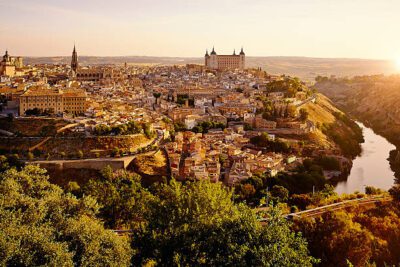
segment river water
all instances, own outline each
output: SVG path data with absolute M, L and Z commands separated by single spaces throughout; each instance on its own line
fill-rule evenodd
M 395 149 L 394 145 L 390 143 L 383 137 L 374 133 L 372 129 L 365 126 L 361 123 L 357 122 L 359 126 L 363 129 L 363 134 L 365 142 L 361 144 L 362 148 L 362 153 L 353 161 L 353 165 L 350 173 L 347 179 L 347 181 L 339 182 L 335 190 L 338 194 L 347 193 L 353 193 L 354 191 L 365 192 L 365 186 L 372 186 L 387 190 L 394 184 L 394 173 L 390 168 L 389 162 L 387 159 L 391 150 Z

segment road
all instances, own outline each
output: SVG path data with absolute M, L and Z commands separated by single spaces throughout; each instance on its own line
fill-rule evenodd
M 313 95 L 300 103 L 295 106 L 298 108 L 299 108 L 304 105 L 312 101 L 314 101 L 317 97 L 316 93 L 315 95 L 314 93 Z
M 361 207 L 369 205 L 374 204 L 391 201 L 393 199 L 389 196 L 372 196 L 374 197 L 361 198 L 350 200 L 343 201 L 341 202 L 323 206 L 312 209 L 302 211 L 294 213 L 285 214 L 283 215 L 286 219 L 301 218 L 308 218 L 317 217 L 329 212 L 341 210 L 352 207 L 356 206 Z M 262 222 L 265 222 L 269 220 L 266 218 L 264 218 L 259 220 Z

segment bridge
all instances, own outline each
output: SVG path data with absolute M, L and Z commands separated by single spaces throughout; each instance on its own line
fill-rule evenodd
M 309 218 L 318 217 L 326 213 L 340 210 L 344 210 L 348 208 L 357 206 L 362 207 L 373 206 L 378 203 L 390 202 L 393 199 L 389 196 L 371 196 L 373 197 L 360 198 L 349 200 L 344 201 L 337 203 L 327 205 L 311 209 L 293 213 L 281 215 L 285 218 L 290 220 L 296 218 Z M 258 221 L 263 222 L 267 222 L 269 218 L 263 218 Z

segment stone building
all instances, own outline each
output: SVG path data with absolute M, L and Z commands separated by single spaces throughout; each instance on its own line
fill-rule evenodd
M 114 73 L 112 68 L 102 67 L 79 67 L 78 61 L 78 57 L 75 45 L 72 53 L 71 64 L 71 78 L 78 81 L 93 82 L 97 82 L 104 79 L 111 79 L 114 77 Z
M 213 48 L 210 54 L 208 54 L 208 50 L 206 51 L 205 58 L 205 66 L 210 69 L 219 70 L 234 69 L 238 69 L 242 70 L 245 69 L 245 54 L 242 47 L 240 54 L 239 52 L 238 56 L 235 51 L 234 51 L 232 55 L 217 55 L 217 54 Z
M 81 89 L 69 89 L 65 90 L 57 89 L 35 88 L 30 88 L 26 92 L 19 96 L 19 112 L 21 116 L 25 114 L 27 110 L 31 110 L 36 108 L 43 112 L 46 111 L 50 113 L 57 114 L 65 112 L 76 114 L 80 114 L 85 112 L 86 106 L 86 92 Z
M 13 57 L 9 56 L 8 51 L 6 51 L 4 56 L 3 57 L 1 62 L 0 63 L 0 76 L 5 76 L 14 77 L 16 74 L 16 69 L 19 69 L 23 67 L 23 61 L 22 57 Z

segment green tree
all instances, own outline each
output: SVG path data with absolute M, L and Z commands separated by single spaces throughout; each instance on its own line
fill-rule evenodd
M 94 199 L 88 196 L 78 199 L 70 194 L 65 194 L 61 188 L 50 183 L 46 171 L 36 166 L 28 165 L 20 171 L 13 168 L 6 171 L 0 175 L 0 266 L 97 266 L 101 265 L 110 266 L 129 266 L 131 251 L 127 239 L 116 236 L 112 231 L 105 230 L 102 224 L 95 216 L 98 210 L 98 205 Z
M 8 158 L 6 156 L 2 155 L 0 155 L 0 173 L 5 171 L 9 169 L 10 167 L 10 163 L 9 165 Z
M 212 183 L 208 181 L 189 182 L 185 185 L 172 180 L 169 185 L 161 185 L 156 196 L 149 204 L 149 208 L 145 215 L 146 223 L 139 230 L 134 232 L 132 240 L 132 248 L 136 251 L 132 264 L 138 266 L 150 261 L 165 266 L 304 266 L 311 266 L 313 259 L 308 256 L 306 244 L 303 239 L 291 231 L 287 222 L 275 208 L 267 214 L 271 223 L 262 226 L 258 221 L 254 212 L 243 204 L 235 205 L 232 201 L 232 192 L 223 187 L 220 183 Z
M 272 201 L 273 200 L 276 202 L 288 202 L 289 192 L 285 187 L 277 185 L 274 185 L 271 190 L 271 196 L 273 197 Z
M 98 203 L 103 207 L 100 210 L 100 215 L 104 220 L 107 226 L 111 228 L 115 228 L 126 225 L 128 223 L 141 221 L 148 202 L 152 197 L 152 196 L 141 184 L 140 176 L 124 171 L 113 172 L 110 166 L 109 166 L 102 170 L 102 178 L 98 179 L 93 179 L 88 182 L 83 191 L 85 195 L 89 195 L 97 199 Z

